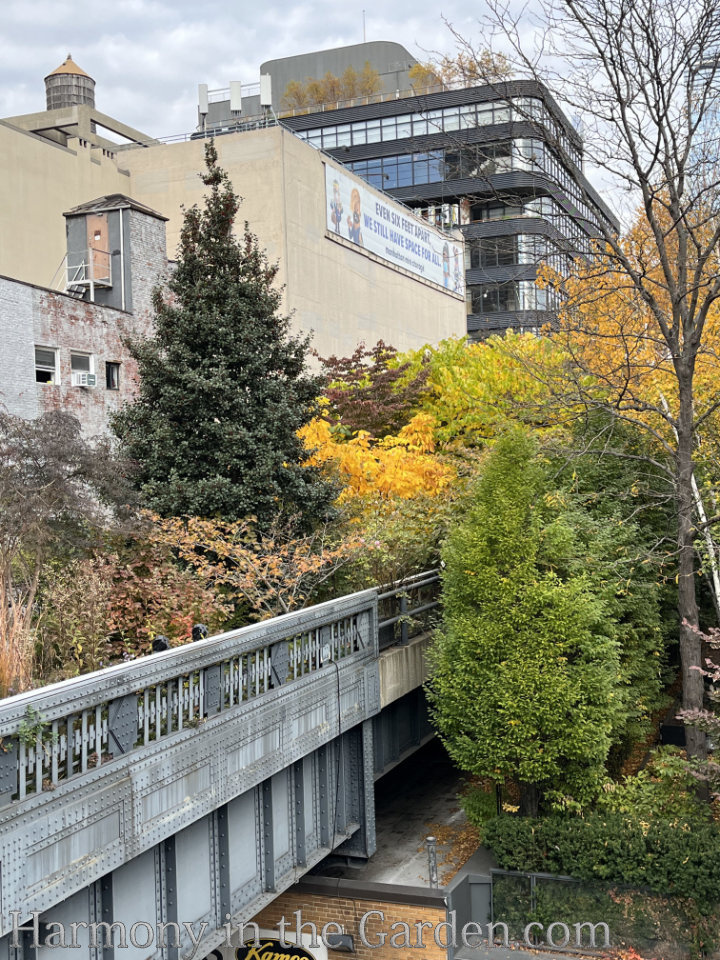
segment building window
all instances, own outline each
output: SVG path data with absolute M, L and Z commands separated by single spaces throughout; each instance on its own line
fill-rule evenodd
M 350 146 L 351 144 L 351 126 L 348 124 L 337 126 L 335 129 L 337 136 L 337 147 Z
M 71 378 L 73 386 L 95 386 L 94 366 L 93 355 L 84 353 L 77 353 L 71 352 Z
M 366 142 L 370 143 L 381 142 L 381 126 L 379 120 L 368 120 L 367 125 Z
M 509 313 L 523 311 L 545 311 L 558 309 L 559 301 L 557 293 L 551 288 L 539 289 L 531 279 L 497 284 L 490 284 L 468 288 L 466 292 L 466 300 L 469 314 L 484 315 L 496 313 Z
M 469 246 L 470 262 L 470 267 L 474 269 L 481 268 L 509 266 L 520 263 L 518 238 L 515 236 L 505 237 L 487 238 L 472 242 Z
M 496 313 L 517 312 L 520 308 L 522 285 L 516 281 L 503 284 L 492 284 L 470 289 L 470 305 L 472 313 L 482 315 Z
M 406 115 L 404 116 L 397 117 L 397 123 L 396 138 L 398 139 L 410 137 L 412 132 L 411 125 L 411 115 Z
M 105 366 L 106 378 L 106 388 L 109 390 L 120 390 L 120 362 L 106 362 Z
M 55 384 L 59 382 L 57 359 L 57 352 L 56 348 L 39 347 L 35 347 L 35 360 L 36 382 Z
M 81 354 L 71 353 L 71 368 L 72 372 L 83 372 L 87 373 L 91 372 L 91 355 L 87 354 Z

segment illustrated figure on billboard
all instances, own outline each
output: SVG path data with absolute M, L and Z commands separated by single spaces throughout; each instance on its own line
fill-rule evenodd
M 443 247 L 443 282 L 445 288 L 450 289 L 450 260 L 449 247 L 446 242 Z
M 463 279 L 460 264 L 460 252 L 458 246 L 453 246 L 454 272 L 454 292 L 458 293 L 462 293 Z
M 337 179 L 333 181 L 333 197 L 330 203 L 331 217 L 331 222 L 333 223 L 335 232 L 340 235 L 340 226 L 342 217 L 343 209 L 340 193 L 339 181 Z
M 349 239 L 356 244 L 363 246 L 361 227 L 361 200 L 358 188 L 353 188 L 351 192 L 350 204 L 351 208 L 351 215 L 347 217 L 348 233 Z

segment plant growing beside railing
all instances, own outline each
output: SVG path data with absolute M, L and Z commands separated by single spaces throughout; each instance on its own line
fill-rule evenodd
M 45 733 L 50 729 L 50 724 L 43 718 L 39 711 L 35 710 L 32 706 L 27 706 L 25 716 L 19 725 L 17 733 L 17 738 L 20 743 L 29 748 L 34 747 L 37 743 L 44 744 Z M 55 742 L 57 738 L 55 734 L 50 733 L 50 738 L 51 742 Z
M 298 535 L 292 522 L 276 523 L 260 535 L 252 519 L 231 522 L 193 517 L 161 519 L 153 516 L 156 541 L 175 551 L 182 561 L 191 567 L 201 582 L 209 589 L 221 591 L 224 597 L 248 608 L 253 619 L 263 619 L 291 612 L 315 601 L 319 588 L 369 546 L 359 535 L 351 535 L 339 540 L 334 539 L 326 526 L 308 535 Z

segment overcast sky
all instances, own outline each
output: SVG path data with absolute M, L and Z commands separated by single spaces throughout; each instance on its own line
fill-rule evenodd
M 435 4 L 416 0 L 396 0 L 392 4 L 375 0 L 252 3 L 235 0 L 2 0 L 0 7 L 0 118 L 45 109 L 44 79 L 71 51 L 74 61 L 96 80 L 96 106 L 101 110 L 153 136 L 168 136 L 196 129 L 197 84 L 204 81 L 212 87 L 226 87 L 231 79 L 253 84 L 259 80 L 259 66 L 263 61 L 363 41 L 363 4 L 367 39 L 401 42 L 416 58 L 425 59 L 430 51 L 451 52 L 455 42 L 442 20 L 441 13 L 468 37 L 477 38 L 476 5 L 470 0 L 451 0 L 439 10 Z

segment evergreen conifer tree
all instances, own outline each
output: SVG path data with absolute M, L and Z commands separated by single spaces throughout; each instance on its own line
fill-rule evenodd
M 162 515 L 219 516 L 231 520 L 254 515 L 261 529 L 278 517 L 301 516 L 305 528 L 326 514 L 333 492 L 315 468 L 303 466 L 304 450 L 296 431 L 312 418 L 322 379 L 309 375 L 304 367 L 310 339 L 291 335 L 289 317 L 280 314 L 281 294 L 273 285 L 278 267 L 269 263 L 247 223 L 239 241 L 232 232 L 240 201 L 219 162 L 213 141 L 206 146 L 206 171 L 200 176 L 210 191 L 203 208 L 195 206 L 185 212 L 176 269 L 168 283 L 169 298 L 161 288 L 154 293 L 155 329 L 153 337 L 128 344 L 138 365 L 140 382 L 137 399 L 114 417 L 113 427 L 128 455 L 138 463 L 138 481 L 146 504 Z
M 620 646 L 605 588 L 584 571 L 576 517 L 565 506 L 530 438 L 518 430 L 501 437 L 485 461 L 483 474 L 460 522 L 452 529 L 444 549 L 443 595 L 444 624 L 429 652 L 432 674 L 428 691 L 433 721 L 454 762 L 464 771 L 502 783 L 510 777 L 519 784 L 521 814 L 536 816 L 542 796 L 562 804 L 592 800 L 600 786 L 614 732 L 623 726 L 626 710 L 621 690 Z

